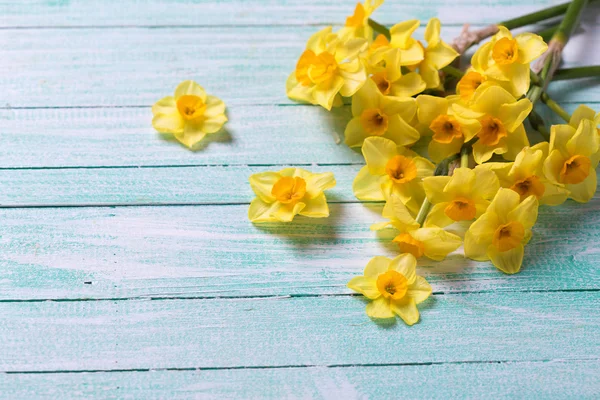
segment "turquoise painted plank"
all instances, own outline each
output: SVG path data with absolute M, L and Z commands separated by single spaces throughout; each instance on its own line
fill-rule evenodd
M 295 25 L 333 23 L 343 23 L 346 16 L 353 12 L 356 1 L 352 0 L 320 1 L 280 0 L 260 1 L 224 0 L 214 1 L 167 0 L 85 1 L 54 1 L 30 0 L 21 2 L 4 1 L 0 3 L 0 26 L 7 27 L 121 26 L 215 25 L 276 25 L 284 29 L 287 24 Z M 463 0 L 459 2 L 447 0 L 432 0 L 425 2 L 411 0 L 402 2 L 388 1 L 376 15 L 377 19 L 386 23 L 394 23 L 401 19 L 419 18 L 424 19 L 436 16 L 451 23 L 490 23 L 500 21 L 555 4 L 561 4 L 562 0 L 535 0 L 523 4 L 510 0 L 505 0 L 484 4 L 476 0 Z M 457 12 L 457 4 L 463 8 L 463 12 Z
M 556 292 L 552 293 L 500 293 L 458 294 L 435 296 L 421 307 L 422 321 L 411 329 L 402 323 L 379 325 L 369 320 L 364 311 L 365 302 L 354 296 L 254 299 L 223 299 L 203 300 L 0 303 L 0 341 L 3 345 L 0 371 L 60 371 L 177 368 L 209 368 L 352 365 L 427 363 L 597 359 L 600 352 L 600 292 Z
M 513 398 L 594 399 L 600 389 L 597 378 L 600 374 L 600 360 L 548 361 L 466 364 L 462 363 L 434 365 L 402 366 L 313 367 L 303 368 L 179 371 L 69 373 L 49 374 L 0 374 L 0 383 L 4 395 L 10 398 L 99 398 L 174 399 L 196 397 L 207 399 L 234 399 L 242 394 L 245 399 L 277 399 L 296 398 L 327 399 L 396 398 L 401 394 L 403 398 L 428 399 L 471 398 Z
M 381 204 L 332 204 L 330 219 L 299 218 L 292 224 L 253 225 L 247 221 L 247 205 L 221 206 L 0 209 L 2 225 L 0 272 L 0 299 L 72 299 L 87 298 L 264 296 L 319 294 L 348 294 L 347 281 L 362 270 L 370 258 L 379 255 L 396 256 L 399 250 L 391 241 L 394 231 L 379 236 L 368 229 L 372 223 L 381 221 Z M 420 272 L 430 280 L 436 292 L 596 290 L 600 289 L 599 215 L 600 197 L 585 205 L 568 203 L 560 207 L 543 209 L 526 252 L 523 270 L 517 275 L 509 276 L 502 274 L 489 263 L 479 263 L 464 259 L 460 250 L 442 262 L 420 260 Z
M 278 171 L 287 166 L 264 166 L 258 167 L 236 166 L 205 166 L 201 167 L 127 168 L 17 169 L 0 170 L 0 186 L 4 188 L 0 195 L 0 207 L 46 206 L 51 205 L 109 205 L 122 204 L 127 205 L 158 204 L 212 204 L 249 203 L 254 196 L 248 181 L 250 175 L 268 170 Z M 340 166 L 303 166 L 313 172 L 333 172 L 337 183 L 336 187 L 326 192 L 331 202 L 357 202 L 352 190 L 352 182 L 363 164 Z
M 211 93 L 221 97 L 234 113 L 234 106 L 265 104 L 295 104 L 285 95 L 285 81 L 294 68 L 308 38 L 317 28 L 312 26 L 275 29 L 264 27 L 167 28 L 163 29 L 136 28 L 128 29 L 63 29 L 37 30 L 7 29 L 2 31 L 1 45 L 5 62 L 0 65 L 0 104 L 4 107 L 95 106 L 149 106 L 164 96 L 170 95 L 179 82 L 186 79 L 195 79 Z M 566 48 L 563 59 L 565 66 L 599 64 L 600 53 L 586 50 L 600 47 L 600 25 L 594 21 L 584 26 L 587 34 L 575 36 Z M 567 101 L 600 101 L 600 88 L 592 86 L 587 91 L 567 91 L 556 100 Z M 461 26 L 450 26 L 443 29 L 443 37 L 450 40 L 460 32 Z

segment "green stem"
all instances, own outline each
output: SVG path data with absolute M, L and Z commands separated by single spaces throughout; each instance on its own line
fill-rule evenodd
M 418 213 L 416 218 L 416 222 L 421 226 L 423 226 L 423 225 L 432 205 L 427 198 L 425 198 Z
M 464 147 L 461 149 L 460 162 L 460 167 L 463 168 L 468 168 L 469 166 L 470 147 Z
M 555 81 L 564 80 L 593 77 L 600 77 L 600 66 L 586 66 L 584 67 L 580 67 L 564 69 L 560 69 L 555 72 L 553 79 Z
M 580 19 L 581 14 L 588 2 L 588 0 L 574 0 L 569 3 L 564 17 L 553 36 L 551 40 L 556 40 L 561 42 L 563 46 L 567 43 L 578 24 Z
M 498 23 L 497 25 L 505 26 L 509 30 L 528 25 L 544 20 L 560 16 L 564 14 L 567 10 L 570 3 L 565 3 L 558 5 L 554 6 L 544 9 L 519 17 Z
M 461 79 L 464 75 L 464 73 L 459 69 L 449 65 L 447 66 L 442 68 L 442 71 L 448 75 L 454 77 L 458 79 Z
M 558 25 L 556 25 L 539 32 L 537 34 L 542 37 L 542 38 L 545 42 L 549 42 L 553 35 L 556 31 L 558 27 Z
M 542 118 L 539 114 L 533 110 L 532 110 L 528 117 L 528 119 L 532 127 L 542 135 L 546 141 L 550 141 L 550 134 L 547 129 Z
M 571 115 L 565 110 L 556 102 L 553 100 L 544 92 L 541 96 L 541 100 L 554 112 L 565 121 L 569 122 L 571 118 Z
M 373 20 L 373 19 L 369 18 L 368 21 L 369 26 L 376 32 L 382 34 L 389 40 L 391 39 L 391 35 L 389 29 Z

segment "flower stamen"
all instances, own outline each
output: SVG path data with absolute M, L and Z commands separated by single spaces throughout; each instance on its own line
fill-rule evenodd
M 395 300 L 400 300 L 406 295 L 408 287 L 408 281 L 405 276 L 398 272 L 393 270 L 388 270 L 388 271 L 378 276 L 376 283 L 378 289 L 381 294 L 384 298 Z
M 411 181 L 417 177 L 417 169 L 416 165 L 413 160 L 407 157 L 401 155 L 397 155 L 390 159 L 387 163 L 385 168 L 387 173 L 391 180 L 397 183 L 406 183 Z
M 510 222 L 499 226 L 496 230 L 492 239 L 492 243 L 498 250 L 502 252 L 510 250 L 516 247 L 521 244 L 525 236 L 525 230 L 523 226 L 520 222 L 516 221 L 512 221 Z
M 272 187 L 271 193 L 276 199 L 278 201 L 285 204 L 294 204 L 303 198 L 306 193 L 306 182 L 303 178 L 297 177 L 282 177 Z

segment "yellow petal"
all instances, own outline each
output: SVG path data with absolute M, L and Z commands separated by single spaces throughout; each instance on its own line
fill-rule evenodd
M 204 130 L 204 124 L 194 124 L 189 122 L 185 124 L 183 134 L 175 134 L 176 139 L 186 146 L 191 149 L 198 143 L 206 136 L 206 132 Z
M 473 145 L 473 155 L 476 163 L 481 164 L 487 161 L 491 158 L 493 154 L 503 154 L 507 152 L 508 148 L 507 141 L 502 139 L 496 146 L 487 146 L 478 141 Z
M 202 131 L 209 134 L 218 132 L 223 126 L 227 121 L 227 117 L 223 114 L 222 114 L 209 118 L 203 122 L 202 127 Z
M 516 247 L 507 251 L 501 252 L 493 245 L 489 246 L 488 251 L 488 255 L 494 266 L 506 274 L 513 274 L 519 272 L 522 264 L 524 252 L 524 246 L 520 244 Z
M 379 101 L 381 97 L 379 90 L 375 83 L 372 79 L 368 79 L 358 92 L 353 96 L 352 101 L 352 113 L 354 117 L 360 117 L 365 110 L 371 109 L 375 109 L 379 108 Z
M 423 183 L 426 196 L 429 201 L 434 204 L 450 201 L 452 196 L 451 196 L 444 192 L 444 189 L 449 182 L 451 177 L 445 176 L 431 176 L 433 177 L 428 177 L 423 180 Z
M 353 182 L 353 186 L 352 186 L 354 194 L 359 200 L 368 201 L 384 201 L 386 198 L 382 190 L 382 184 L 389 181 L 387 175 L 371 175 L 367 166 L 364 166 L 359 172 Z
M 316 104 L 313 98 L 313 93 L 316 87 L 314 86 L 305 86 L 297 82 L 294 71 L 289 76 L 286 82 L 286 93 L 289 98 L 296 101 L 304 102 L 312 104 Z
M 419 72 L 423 80 L 426 84 L 426 88 L 433 89 L 440 87 L 440 82 L 439 71 L 435 67 L 435 66 L 427 61 L 423 61 L 419 67 Z
M 440 42 L 439 44 L 433 47 L 428 47 L 425 58 L 426 58 L 427 62 L 431 64 L 434 69 L 438 70 L 450 64 L 459 54 L 450 46 L 444 42 Z
M 478 166 L 473 170 L 475 174 L 475 178 L 474 187 L 476 193 L 485 199 L 492 199 L 497 192 L 499 188 L 499 181 L 494 171 Z
M 531 229 L 535 223 L 537 219 L 538 213 L 538 207 L 539 203 L 536 197 L 532 195 L 527 198 L 517 206 L 508 214 L 507 219 L 511 221 L 517 221 L 521 223 L 525 229 Z
M 416 266 L 417 262 L 415 257 L 412 254 L 407 253 L 401 254 L 390 261 L 388 269 L 390 270 L 394 270 L 405 276 L 407 280 L 409 285 L 415 281 L 416 277 Z
M 309 173 L 306 179 L 306 191 L 307 197 L 311 199 L 317 197 L 321 195 L 323 191 L 330 189 L 336 186 L 336 181 L 333 172 L 326 172 L 324 173 Z
M 585 119 L 594 120 L 596 114 L 594 110 L 582 104 L 578 106 L 572 114 L 569 123 L 572 127 L 577 128 L 582 120 Z
M 494 44 L 491 40 L 478 48 L 476 52 L 473 55 L 471 59 L 472 66 L 474 70 L 481 73 L 487 70 L 489 62 L 490 56 L 491 51 Z
M 427 227 L 438 227 L 443 228 L 455 222 L 445 214 L 445 209 L 449 203 L 438 203 L 431 208 L 424 225 Z
M 565 187 L 571 192 L 569 197 L 574 200 L 581 203 L 585 203 L 592 199 L 596 191 L 597 185 L 597 175 L 595 170 L 591 170 L 588 176 L 581 183 L 577 184 L 570 184 Z
M 173 96 L 168 96 L 161 99 L 154 104 L 152 108 L 153 115 L 162 114 L 172 114 L 178 112 L 176 102 Z
M 270 222 L 274 222 L 278 220 L 271 215 L 272 208 L 274 207 L 274 203 L 265 203 L 262 199 L 258 198 L 253 199 L 250 205 L 248 212 L 248 217 L 251 222 L 257 223 Z
M 432 18 L 428 21 L 425 32 L 424 37 L 428 44 L 428 46 L 435 46 L 440 42 L 440 37 L 441 25 L 439 19 L 435 18 Z
M 334 100 L 337 94 L 344 85 L 344 80 L 341 76 L 336 76 L 331 84 L 326 86 L 317 86 L 312 93 L 313 98 L 315 103 L 320 105 L 329 111 L 330 111 L 333 105 Z
M 447 255 L 460 247 L 462 243 L 462 241 L 460 237 L 456 235 L 439 228 L 422 228 L 410 233 L 414 238 L 422 242 L 424 246 L 424 255 L 429 258 L 438 261 L 443 260 Z
M 392 47 L 406 49 L 410 46 L 411 42 L 411 36 L 420 24 L 420 20 L 408 20 L 399 23 L 395 25 L 390 29 L 391 39 L 390 43 Z
M 152 121 L 153 128 L 162 133 L 178 134 L 182 134 L 185 126 L 185 122 L 177 110 L 173 114 L 162 114 L 160 113 L 155 115 Z
M 382 256 L 375 256 L 369 261 L 364 270 L 364 276 L 372 279 L 376 280 L 379 275 L 384 273 L 387 271 L 392 260 L 386 257 Z
M 370 172 L 373 175 L 382 175 L 386 173 L 385 168 L 387 163 L 390 159 L 398 154 L 397 149 L 397 145 L 392 141 L 388 139 L 379 137 L 370 137 L 365 139 L 362 148 L 362 152 Z
M 368 135 L 365 131 L 362 125 L 360 117 L 354 117 L 347 125 L 344 133 L 345 139 L 345 143 L 350 147 L 359 147 L 363 145 L 364 139 L 368 137 Z M 353 100 L 354 103 L 354 97 Z
M 561 151 L 557 149 L 550 152 L 550 153 L 544 162 L 543 169 L 545 177 L 554 183 L 558 183 L 560 178 L 560 172 L 566 160 L 565 156 L 562 155 Z
M 414 282 L 408 287 L 407 294 L 410 298 L 414 299 L 416 304 L 419 304 L 426 300 L 432 293 L 432 289 L 429 283 L 421 276 L 417 276 Z
M 450 156 L 459 152 L 464 142 L 462 139 L 456 138 L 449 143 L 441 143 L 434 140 L 431 140 L 428 146 L 428 154 L 432 161 L 438 163 L 444 159 Z
M 506 103 L 501 105 L 498 112 L 498 116 L 507 130 L 511 132 L 517 129 L 523 122 L 531 112 L 533 107 L 531 101 L 528 99 L 523 99 L 512 103 Z
M 360 68 L 355 71 L 348 69 L 348 64 L 343 64 L 343 67 L 340 67 L 339 73 L 342 79 L 342 84 L 339 91 L 342 96 L 348 97 L 352 96 L 364 85 L 367 80 L 366 70 L 365 70 L 363 65 L 357 60 L 354 60 Z
M 524 64 L 514 63 L 507 66 L 507 71 L 505 75 L 511 78 L 510 80 L 513 87 L 513 94 L 517 96 L 525 95 L 530 86 L 530 73 L 529 64 Z
M 572 137 L 566 144 L 566 148 L 571 155 L 583 155 L 587 157 L 590 157 L 598 152 L 600 136 L 593 121 L 588 119 L 584 119 L 580 123 L 575 133 Z
M 396 144 L 401 146 L 405 146 L 410 145 L 416 142 L 421 138 L 419 132 L 398 115 L 394 115 L 389 117 L 388 124 L 388 129 L 385 135 Z
M 305 203 L 301 202 L 294 204 L 293 203 L 287 204 L 283 204 L 279 202 L 274 202 L 271 208 L 271 216 L 277 220 L 283 222 L 291 222 L 295 215 L 299 214 L 303 209 L 305 207 Z
M 520 202 L 520 198 L 519 194 L 514 191 L 510 189 L 502 188 L 498 192 L 489 206 L 488 212 L 492 212 L 496 214 L 501 224 L 509 221 L 508 217 L 509 213 L 515 209 Z
M 206 109 L 204 113 L 204 118 L 211 118 L 219 116 L 225 113 L 225 103 L 221 100 L 215 96 L 207 95 L 206 102 Z
M 366 309 L 366 313 L 369 317 L 378 319 L 393 318 L 395 314 L 391 310 L 390 305 L 388 300 L 382 297 L 380 297 L 367 304 Z
M 380 297 L 380 293 L 376 285 L 376 281 L 372 279 L 362 276 L 358 276 L 353 278 L 348 282 L 347 287 L 357 292 L 362 294 L 366 297 L 370 299 L 375 299 Z
M 382 96 L 380 106 L 384 113 L 389 116 L 393 115 L 397 115 L 401 118 L 406 121 L 412 121 L 417 111 L 417 105 L 415 99 L 410 97 L 406 98 L 397 97 L 391 96 Z
M 317 196 L 313 198 L 303 200 L 305 207 L 298 212 L 298 214 L 309 217 L 314 218 L 325 218 L 329 216 L 329 210 L 325 195 L 322 193 Z
M 515 158 L 522 149 L 530 145 L 524 126 L 520 125 L 511 133 L 509 133 L 505 141 L 506 151 L 502 154 L 504 159 L 509 160 L 514 160 Z
M 563 124 L 561 125 L 555 125 L 551 126 L 551 134 L 549 150 L 551 152 L 556 149 L 565 152 L 567 151 L 567 142 L 573 137 L 576 132 L 577 127 L 573 127 L 569 125 Z
M 432 121 L 440 115 L 447 114 L 448 110 L 448 102 L 446 98 L 439 97 L 427 95 L 420 95 L 416 98 L 416 102 L 418 107 L 417 115 L 420 123 L 427 126 L 431 125 Z
M 198 96 L 205 104 L 207 99 L 206 93 L 203 87 L 191 80 L 189 80 L 180 83 L 175 90 L 174 96 L 176 100 L 180 97 L 184 95 L 191 95 Z
M 414 219 L 400 197 L 394 194 L 389 197 L 382 212 L 382 216 L 391 220 L 393 220 L 395 227 L 399 228 L 399 224 L 402 229 L 398 230 L 404 231 L 416 229 L 420 226 Z
M 539 201 L 540 205 L 545 205 L 556 206 L 562 204 L 567 199 L 569 195 L 569 191 L 565 188 L 554 184 L 548 181 L 544 182 L 545 189 L 542 197 Z
M 497 216 L 494 212 L 486 212 L 477 219 L 469 228 L 465 236 L 465 241 L 464 246 L 465 252 L 465 256 L 477 260 L 488 260 L 487 249 L 492 242 L 493 235 L 500 224 L 500 222 Z
M 541 36 L 531 33 L 523 33 L 516 36 L 515 39 L 517 42 L 519 50 L 519 57 L 518 62 L 522 64 L 530 63 L 541 55 L 547 50 L 548 46 L 544 41 Z
M 499 86 L 490 86 L 481 91 L 476 91 L 474 98 L 475 105 L 474 107 L 476 111 L 494 116 L 498 115 L 501 108 L 504 104 L 510 104 L 515 102 L 515 98 L 506 90 Z
M 454 171 L 452 176 L 443 191 L 454 196 L 458 195 L 468 197 L 474 187 L 478 175 L 475 171 L 469 168 L 456 168 Z M 494 173 L 483 169 L 479 169 L 478 172 L 483 177 Z
M 426 83 L 418 73 L 414 72 L 411 72 L 405 75 L 404 75 L 392 83 L 390 90 L 390 94 L 393 96 L 402 97 L 411 97 L 419 93 L 423 92 L 426 88 Z
M 266 203 L 272 203 L 275 201 L 275 197 L 272 196 L 271 192 L 274 185 L 281 177 L 280 173 L 272 172 L 264 172 L 251 175 L 249 178 L 250 185 L 254 193 Z
M 400 317 L 407 325 L 411 326 L 418 322 L 419 318 L 419 313 L 413 298 L 409 298 L 409 300 L 404 302 L 400 302 L 394 301 L 390 302 L 390 306 L 392 311 Z

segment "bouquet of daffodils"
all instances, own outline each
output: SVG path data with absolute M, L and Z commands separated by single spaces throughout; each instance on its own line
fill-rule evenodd
M 362 201 L 385 201 L 382 215 L 387 221 L 373 224 L 371 230 L 394 229 L 400 255 L 396 258 L 374 257 L 361 275 L 352 279 L 347 286 L 370 299 L 365 312 L 372 318 L 400 317 L 410 326 L 420 319 L 416 305 L 432 294 L 426 279 L 416 275 L 416 260 L 421 257 L 440 261 L 463 245 L 465 257 L 479 261 L 490 261 L 506 275 L 520 272 L 526 243 L 530 240 L 540 205 L 556 206 L 571 198 L 578 202 L 589 202 L 596 190 L 596 167 L 599 161 L 600 115 L 582 104 L 571 116 L 549 97 L 545 90 L 555 75 L 564 79 L 599 74 L 595 66 L 558 71 L 562 49 L 566 44 L 587 1 L 577 0 L 476 31 L 465 28 L 451 46 L 440 38 L 441 22 L 434 17 L 426 25 L 422 41 L 414 37 L 421 21 L 413 20 L 401 22 L 388 29 L 369 18 L 384 0 L 365 0 L 335 33 L 330 26 L 311 36 L 285 86 L 290 99 L 331 109 L 351 102 L 352 116 L 345 130 L 345 145 L 361 150 L 366 163 L 353 182 L 354 195 Z M 314 174 L 294 167 L 279 171 L 253 175 L 249 182 L 257 195 L 248 213 L 253 222 L 277 221 L 290 222 L 296 214 L 321 218 L 330 215 L 323 191 L 336 185 L 332 173 Z M 511 29 L 564 14 L 561 24 L 543 33 L 547 40 L 535 33 L 512 34 Z M 541 101 L 566 122 L 548 128 L 535 109 Z M 460 57 L 472 46 L 488 39 L 472 55 L 468 67 L 460 69 Z

